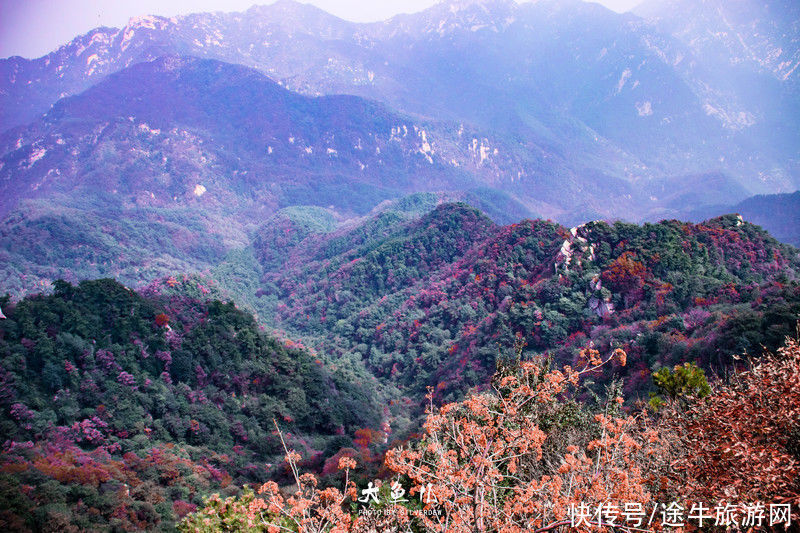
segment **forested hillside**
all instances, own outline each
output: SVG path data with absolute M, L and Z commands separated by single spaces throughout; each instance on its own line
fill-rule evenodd
M 633 511 L 641 520 L 616 531 L 673 531 L 666 511 L 711 512 L 719 531 L 760 531 L 759 508 L 771 531 L 790 531 L 800 519 L 800 195 L 800 4 L 795 0 L 652 0 L 625 14 L 582 0 L 443 0 L 420 12 L 364 24 L 342 20 L 310 4 L 281 0 L 241 12 L 135 16 L 122 28 L 96 28 L 38 59 L 0 59 L 0 532 L 163 531 L 167 532 L 428 533 L 611 531 L 610 519 Z M 30 3 L 7 3 L 35 39 L 46 21 L 27 16 Z M 710 531 L 701 518 L 680 531 Z
M 58 281 L 51 296 L 33 296 L 15 304 L 1 303 L 6 319 L 0 322 L 0 403 L 0 423 L 5 440 L 0 468 L 3 528 L 43 530 L 169 529 L 181 516 L 196 508 L 211 491 L 230 490 L 245 483 L 262 482 L 279 473 L 281 449 L 273 419 L 289 432 L 288 440 L 308 455 L 327 451 L 328 456 L 351 443 L 356 429 L 380 425 L 380 395 L 373 378 L 355 368 L 331 368 L 302 348 L 291 347 L 264 334 L 251 317 L 231 304 L 204 297 L 210 290 L 195 279 L 167 280 L 163 291 L 150 288 L 137 293 L 111 280 L 83 282 L 77 286 Z
M 507 372 L 530 364 L 583 367 L 588 353 L 623 354 L 604 363 L 605 373 L 587 371 L 586 384 L 573 392 L 588 410 L 577 418 L 587 439 L 593 434 L 591 397 L 618 394 L 626 409 L 649 402 L 655 408 L 676 395 L 698 367 L 716 376 L 731 373 L 743 356 L 756 361 L 795 334 L 800 311 L 800 254 L 734 214 L 697 224 L 670 221 L 642 225 L 596 222 L 570 229 L 538 219 L 500 227 L 475 208 L 462 203 L 441 203 L 432 195 L 417 195 L 389 205 L 354 223 L 338 224 L 325 209 L 288 209 L 261 225 L 251 246 L 230 255 L 207 276 L 173 275 L 134 291 L 109 279 L 72 284 L 56 281 L 52 294 L 0 301 L 6 319 L 0 322 L 4 443 L 2 477 L 6 523 L 36 529 L 47 523 L 79 528 L 168 529 L 215 491 L 237 496 L 244 485 L 275 479 L 288 483 L 296 469 L 312 471 L 335 484 L 339 460 L 358 462 L 357 480 L 387 474 L 382 464 L 387 447 L 415 437 L 427 406 L 453 402 L 486 388 L 496 371 Z M 236 308 L 227 295 L 235 295 L 283 340 L 266 335 L 253 316 Z M 288 447 L 297 451 L 294 470 L 280 460 Z
M 429 385 L 454 400 L 469 387 L 483 384 L 493 372 L 498 356 L 519 342 L 526 344 L 526 354 L 551 353 L 560 363 L 570 363 L 587 343 L 606 349 L 625 348 L 632 362 L 626 373 L 630 392 L 646 393 L 651 370 L 688 361 L 698 361 L 722 371 L 731 364 L 730 356 L 744 351 L 758 355 L 764 346 L 774 350 L 793 329 L 800 312 L 799 257 L 796 249 L 777 242 L 762 230 L 732 215 L 696 224 L 673 221 L 642 225 L 596 222 L 569 230 L 551 222 L 527 220 L 507 226 L 497 226 L 476 210 L 463 204 L 444 204 L 422 218 L 392 228 L 387 234 L 358 230 L 307 235 L 302 245 L 283 249 L 287 258 L 277 270 L 265 264 L 259 301 L 262 317 L 295 334 L 314 339 L 319 349 L 331 353 L 356 353 L 379 376 L 421 396 Z M 376 227 L 389 213 L 363 223 L 365 228 Z

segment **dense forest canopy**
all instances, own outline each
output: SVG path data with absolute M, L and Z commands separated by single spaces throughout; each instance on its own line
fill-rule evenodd
M 2 465 L 4 494 L 22 493 L 2 505 L 20 524 L 42 524 L 50 520 L 84 530 L 112 526 L 135 530 L 168 526 L 199 503 L 209 489 L 266 480 L 275 473 L 269 466 L 282 449 L 274 430 L 273 419 L 292 430 L 292 441 L 311 450 L 338 450 L 359 427 L 379 427 L 380 412 L 373 378 L 347 369 L 333 370 L 304 349 L 291 347 L 265 334 L 250 315 L 228 303 L 189 296 L 207 289 L 192 278 L 168 281 L 174 291 L 168 294 L 146 289 L 139 294 L 110 279 L 82 282 L 76 286 L 58 280 L 50 296 L 33 296 L 15 304 L 2 303 L 7 317 L 0 325 L 2 426 L 5 439 Z
M 352 23 L 295 0 L 283 0 L 243 11 L 133 17 L 123 28 L 96 28 L 40 58 L 0 57 L 0 531 L 44 532 L 125 531 L 352 533 L 638 531 L 789 531 L 800 522 L 800 249 L 800 2 L 649 0 L 623 14 L 583 0 L 444 0 L 422 11 L 372 23 Z M 31 39 L 41 34 L 42 17 L 19 16 L 18 25 Z M 31 14 L 21 2 L 8 13 Z
M 265 224 L 253 248 L 231 256 L 215 273 L 219 278 L 179 275 L 159 279 L 136 292 L 111 279 L 72 283 L 55 281 L 50 294 L 0 300 L 6 318 L 0 324 L 2 427 L 7 439 L 3 447 L 2 478 L 6 524 L 37 529 L 50 522 L 64 528 L 170 529 L 214 492 L 230 496 L 271 479 L 288 484 L 301 469 L 316 473 L 326 485 L 341 482 L 340 462 L 356 461 L 358 470 L 346 469 L 358 483 L 391 474 L 382 463 L 388 448 L 413 441 L 432 405 L 457 402 L 489 387 L 514 371 L 547 373 L 563 365 L 580 368 L 589 353 L 623 353 L 586 375 L 567 402 L 535 417 L 535 427 L 556 439 L 542 448 L 551 454 L 564 431 L 586 446 L 601 428 L 592 417 L 613 404 L 621 417 L 646 404 L 674 432 L 681 432 L 685 399 L 707 391 L 706 377 L 733 373 L 746 358 L 777 350 L 795 330 L 800 313 L 799 253 L 734 215 L 696 224 L 669 221 L 645 225 L 592 223 L 569 230 L 552 222 L 528 220 L 501 227 L 467 204 L 433 204 L 423 195 L 340 229 L 323 210 L 291 210 Z M 227 295 L 235 294 L 274 331 L 268 335 L 250 312 L 238 309 Z M 411 474 L 411 463 L 394 463 L 393 472 Z M 281 461 L 288 448 L 297 452 L 289 464 Z M 262 501 L 246 492 L 244 501 Z M 621 473 L 631 465 L 611 465 Z

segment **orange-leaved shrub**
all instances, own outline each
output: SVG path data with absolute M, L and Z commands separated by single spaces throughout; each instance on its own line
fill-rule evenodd
M 388 451 L 385 465 L 400 477 L 393 482 L 408 487 L 407 501 L 380 505 L 380 513 L 351 513 L 359 494 L 354 484 L 346 479 L 344 492 L 332 488 L 320 489 L 314 476 L 297 472 L 298 454 L 287 450 L 287 457 L 297 484 L 286 497 L 273 482 L 262 486 L 257 497 L 252 491 L 237 499 L 221 500 L 212 498 L 206 508 L 187 518 L 181 525 L 182 531 L 218 531 L 226 522 L 243 531 L 335 531 L 494 531 L 513 532 L 569 529 L 572 508 L 589 505 L 593 515 L 584 520 L 589 528 L 598 521 L 595 511 L 602 504 L 607 509 L 622 509 L 625 504 L 646 504 L 654 499 L 648 484 L 651 474 L 662 468 L 664 461 L 663 447 L 655 430 L 649 429 L 645 415 L 631 416 L 621 413 L 622 399 L 615 394 L 599 411 L 591 413 L 572 397 L 582 375 L 595 372 L 613 359 L 624 365 L 626 354 L 620 349 L 602 360 L 597 350 L 585 349 L 583 369 L 550 370 L 546 361 L 518 361 L 498 372 L 489 391 L 470 394 L 466 400 L 436 408 L 431 403 L 420 441 Z M 350 458 L 342 457 L 340 466 L 347 471 L 355 466 Z
M 343 456 L 339 462 L 340 469 L 345 470 L 345 484 L 350 490 L 345 494 L 335 488 L 319 488 L 317 477 L 309 473 L 300 474 L 297 464 L 301 456 L 293 451 L 287 451 L 286 458 L 295 480 L 294 492 L 285 497 L 276 483 L 271 481 L 264 484 L 258 489 L 258 496 L 251 488 L 246 488 L 242 496 L 223 499 L 215 494 L 208 499 L 203 509 L 189 516 L 180 524 L 179 529 L 186 532 L 209 533 L 223 531 L 261 532 L 276 533 L 283 531 L 291 531 L 309 533 L 340 533 L 351 531 L 352 516 L 344 510 L 344 503 L 356 488 L 348 479 L 350 470 L 356 466 L 355 460 Z
M 419 443 L 387 452 L 386 462 L 390 469 L 411 479 L 417 492 L 424 486 L 433 498 L 426 508 L 440 507 L 442 515 L 421 513 L 417 515 L 426 531 L 458 532 L 487 531 L 520 532 L 552 530 L 569 525 L 575 518 L 574 508 L 589 506 L 593 516 L 600 505 L 621 510 L 625 504 L 646 504 L 654 498 L 648 487 L 648 475 L 659 467 L 663 457 L 657 433 L 645 427 L 643 418 L 622 415 L 618 406 L 622 398 L 614 398 L 603 412 L 594 414 L 592 426 L 580 425 L 580 410 L 570 398 L 570 389 L 575 387 L 583 374 L 595 371 L 616 355 L 624 365 L 625 354 L 620 349 L 603 361 L 595 350 L 583 350 L 587 361 L 583 369 L 548 370 L 543 362 L 521 362 L 513 372 L 497 376 L 491 392 L 473 395 L 461 402 L 430 410 L 424 426 L 425 434 Z M 598 523 L 596 517 L 587 517 L 584 527 Z

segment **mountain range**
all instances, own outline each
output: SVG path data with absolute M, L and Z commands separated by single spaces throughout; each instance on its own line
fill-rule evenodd
M 800 191 L 791 194 L 759 195 L 748 198 L 734 205 L 723 205 L 711 206 L 687 212 L 685 216 L 687 220 L 701 221 L 725 213 L 738 213 L 752 223 L 760 225 L 778 240 L 796 246 L 800 246 Z
M 578 402 L 605 414 L 643 407 L 657 387 L 653 375 L 678 379 L 679 370 L 726 375 L 746 357 L 758 358 L 795 334 L 800 314 L 800 166 L 799 7 L 791 1 L 650 0 L 625 15 L 580 0 L 447 0 L 419 13 L 370 24 L 349 23 L 308 5 L 281 0 L 243 12 L 136 18 L 124 28 L 98 28 L 39 59 L 0 59 L 0 428 L 7 439 L 0 452 L 0 530 L 175 530 L 180 519 L 203 505 L 226 507 L 247 483 L 290 482 L 298 467 L 321 476 L 323 487 L 342 482 L 341 459 L 357 460 L 361 485 L 387 474 L 381 460 L 388 447 L 414 439 L 427 408 L 486 391 L 496 370 L 515 372 L 527 361 L 541 361 L 542 379 L 551 366 L 581 368 L 586 354 L 611 354 L 605 373 L 589 372 L 563 413 L 571 436 Z M 293 448 L 301 459 L 281 460 Z
M 302 224 L 296 214 L 286 216 L 295 223 L 274 225 L 281 229 L 262 233 L 254 242 L 253 254 L 260 267 L 259 291 L 248 302 L 273 324 L 314 344 L 323 353 L 347 355 L 356 352 L 374 374 L 421 395 L 427 385 L 458 397 L 465 387 L 482 385 L 494 370 L 496 362 L 518 342 L 534 352 L 550 351 L 560 364 L 572 364 L 578 349 L 587 342 L 610 349 L 618 345 L 635 356 L 633 365 L 651 369 L 655 361 L 668 366 L 687 357 L 723 368 L 728 355 L 744 350 L 757 354 L 760 342 L 775 346 L 791 329 L 798 311 L 796 286 L 800 256 L 795 248 L 778 243 L 764 231 L 732 214 L 695 225 L 673 221 L 642 225 L 595 222 L 569 230 L 551 222 L 529 220 L 498 227 L 481 212 L 464 204 L 444 203 L 420 217 L 399 204 L 353 228 L 326 229 L 321 225 Z M 636 373 L 629 373 L 631 391 L 641 386 Z M 305 221 L 319 217 L 306 212 Z M 678 339 L 686 344 L 676 349 Z
M 757 357 L 794 335 L 800 311 L 800 253 L 738 216 L 728 215 L 696 224 L 671 221 L 642 225 L 596 222 L 569 229 L 549 221 L 529 220 L 502 226 L 468 204 L 445 202 L 428 192 L 383 205 L 370 215 L 338 226 L 331 211 L 316 207 L 288 207 L 276 213 L 257 230 L 252 246 L 227 255 L 207 276 L 178 275 L 157 279 L 136 292 L 110 279 L 79 282 L 55 281 L 52 294 L 0 299 L 6 318 L 0 321 L 0 426 L 8 437 L 0 457 L 0 523 L 14 530 L 42 529 L 46 523 L 83 529 L 172 530 L 180 518 L 204 504 L 209 493 L 239 494 L 241 485 L 291 479 L 282 444 L 298 451 L 303 470 L 316 472 L 334 484 L 340 457 L 357 458 L 362 486 L 379 474 L 385 447 L 402 443 L 419 428 L 424 408 L 460 398 L 470 389 L 485 391 L 494 370 L 541 358 L 555 365 L 577 368 L 588 345 L 602 354 L 622 350 L 628 355 L 580 389 L 589 404 L 606 388 L 641 404 L 653 390 L 652 376 L 691 361 L 722 375 L 737 365 L 739 353 Z M 274 332 L 259 326 L 251 311 Z
M 616 14 L 593 3 L 543 1 L 521 4 L 509 0 L 444 2 L 418 14 L 398 16 L 382 23 L 360 24 L 346 22 L 308 5 L 282 0 L 271 5 L 254 7 L 243 13 L 221 13 L 132 19 L 124 29 L 98 28 L 40 59 L 9 58 L 0 62 L 0 121 L 7 128 L 33 122 L 60 98 L 86 90 L 113 73 L 166 56 L 195 56 L 254 68 L 289 89 L 309 96 L 349 94 L 383 103 L 389 113 L 405 117 L 374 132 L 391 138 L 393 129 L 413 123 L 426 131 L 426 141 L 417 130 L 413 141 L 433 159 L 471 163 L 467 177 L 513 196 L 532 213 L 573 223 L 604 217 L 653 220 L 678 214 L 661 189 L 685 189 L 687 180 L 702 184 L 713 174 L 708 193 L 695 195 L 692 206 L 735 203 L 751 195 L 793 191 L 798 187 L 797 78 L 797 11 L 791 2 L 725 4 L 711 1 L 693 3 L 694 26 L 682 27 L 670 8 L 644 4 L 636 14 Z M 693 35 L 721 20 L 734 26 L 714 39 L 696 39 Z M 431 177 L 428 190 L 464 189 L 463 180 Z M 757 29 L 758 43 L 742 40 L 748 20 Z M 247 93 L 231 95 L 231 102 L 247 103 Z M 20 134 L 9 142 L 18 149 L 26 145 Z

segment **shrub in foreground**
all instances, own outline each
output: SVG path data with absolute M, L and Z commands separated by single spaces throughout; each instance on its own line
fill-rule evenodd
M 648 428 L 644 413 L 634 417 L 621 413 L 621 397 L 614 397 L 586 424 L 589 413 L 571 398 L 583 375 L 595 372 L 615 358 L 623 365 L 627 356 L 619 349 L 604 360 L 597 351 L 588 349 L 583 352 L 585 363 L 582 369 L 549 370 L 545 362 L 518 362 L 495 376 L 491 391 L 472 394 L 463 401 L 429 409 L 421 440 L 387 452 L 386 465 L 397 476 L 383 484 L 382 494 L 392 494 L 396 499 L 388 504 L 371 503 L 380 513 L 354 513 L 360 493 L 351 481 L 343 491 L 317 488 L 317 479 L 311 474 L 300 475 L 295 466 L 300 456 L 287 449 L 287 458 L 297 483 L 286 497 L 273 482 L 262 486 L 258 495 L 248 491 L 242 498 L 223 501 L 213 497 L 205 509 L 187 518 L 180 527 L 184 531 L 207 531 L 211 528 L 250 531 L 423 531 L 545 531 L 568 525 L 575 507 L 604 505 L 620 509 L 627 504 L 646 504 L 654 498 L 649 485 L 649 475 L 660 468 L 663 448 L 655 430 Z M 347 471 L 355 465 L 350 458 L 342 458 L 340 466 Z M 586 516 L 589 526 L 598 519 Z

